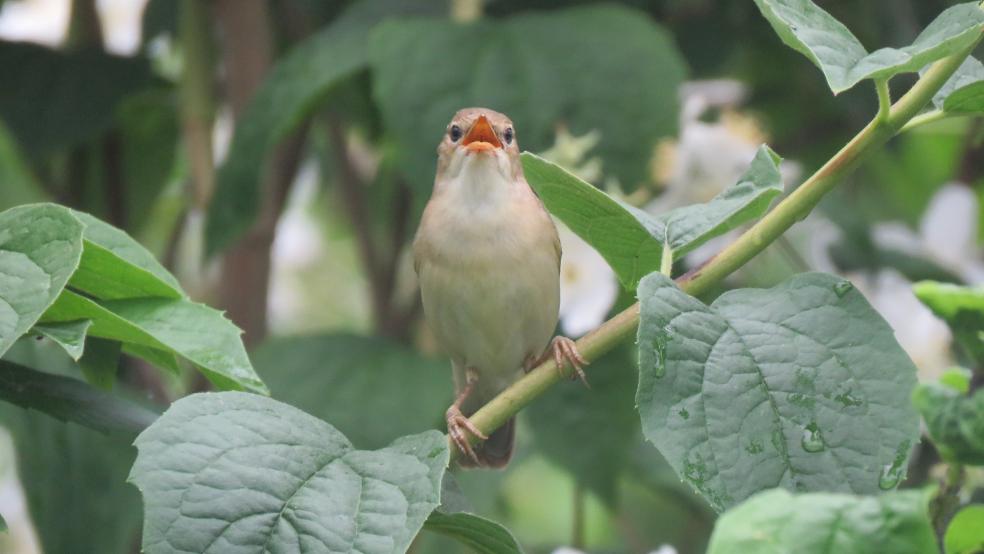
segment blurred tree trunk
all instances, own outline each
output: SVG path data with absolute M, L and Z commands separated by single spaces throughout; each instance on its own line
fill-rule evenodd
M 277 223 L 299 164 L 306 135 L 306 126 L 302 126 L 279 146 L 271 157 L 267 173 L 262 181 L 261 210 L 256 222 L 244 236 L 225 253 L 222 262 L 222 275 L 219 286 L 219 303 L 233 321 L 245 331 L 244 340 L 248 347 L 257 344 L 267 333 L 267 301 L 271 264 L 270 254 Z M 214 6 L 222 42 L 221 56 L 225 73 L 225 92 L 236 119 L 240 118 L 273 62 L 273 49 L 267 2 L 263 0 L 216 0 Z

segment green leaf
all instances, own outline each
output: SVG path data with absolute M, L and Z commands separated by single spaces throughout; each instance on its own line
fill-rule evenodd
M 254 371 L 241 340 L 241 331 L 219 312 L 207 306 L 184 299 L 152 298 L 138 298 L 102 301 L 90 299 L 66 290 L 44 314 L 44 322 L 52 322 L 91 319 L 93 323 L 88 335 L 175 353 L 195 364 L 218 388 L 225 390 L 231 389 L 246 390 L 266 394 L 266 387 Z
M 227 247 L 247 230 L 258 214 L 260 202 L 260 186 L 266 154 L 285 136 L 311 114 L 330 91 L 345 79 L 364 69 L 367 63 L 367 38 L 371 27 L 386 17 L 398 17 L 417 14 L 437 14 L 446 12 L 446 2 L 435 0 L 370 0 L 356 3 L 329 26 L 298 44 L 274 66 L 237 124 L 227 161 L 220 167 L 217 177 L 215 196 L 210 204 L 206 230 L 206 255 L 212 255 Z
M 915 284 L 912 289 L 917 298 L 939 317 L 947 323 L 957 342 L 968 357 L 976 364 L 984 364 L 984 339 L 981 334 L 984 330 L 984 287 L 969 287 L 931 281 L 924 281 Z
M 876 496 L 854 496 L 845 494 L 813 493 L 794 495 L 779 488 L 758 494 L 722 515 L 717 521 L 707 554 L 769 554 L 785 552 L 798 552 L 852 554 L 866 554 L 874 552 L 891 552 L 895 554 L 921 554 L 937 552 L 936 540 L 927 512 L 929 493 L 919 490 L 896 491 Z
M 640 375 L 637 397 L 644 435 L 656 445 L 676 471 L 720 511 L 760 491 L 777 486 L 796 491 L 840 491 L 864 494 L 894 488 L 904 477 L 909 449 L 918 438 L 918 418 L 909 401 L 917 370 L 896 341 L 891 328 L 848 281 L 818 272 L 798 275 L 771 289 L 745 289 L 726 292 L 709 306 L 682 292 L 669 278 L 655 272 L 640 283 L 641 321 L 638 335 Z
M 657 216 L 653 216 L 641 210 L 628 208 L 662 245 L 671 247 L 674 260 L 680 258 L 706 242 L 764 214 L 774 198 L 783 193 L 783 184 L 779 166 L 781 158 L 767 146 L 763 145 L 759 149 L 748 170 L 741 176 L 736 184 L 723 191 L 707 203 L 685 206 Z
M 328 424 L 290 406 L 258 395 L 229 392 L 197 394 L 179 400 L 135 441 L 139 451 L 129 479 L 143 492 L 145 507 L 143 551 L 149 553 L 233 551 L 242 553 L 348 551 L 371 553 L 403 553 L 439 501 L 441 480 L 449 459 L 446 437 L 435 430 L 402 438 L 382 450 L 357 451 L 343 435 Z
M 427 519 L 424 525 L 424 529 L 455 539 L 480 554 L 522 554 L 523 550 L 512 534 L 503 526 L 491 520 L 482 517 L 474 513 L 451 474 L 446 473 L 442 482 L 441 493 L 441 504 Z
M 635 365 L 629 349 L 619 349 L 594 362 L 586 368 L 590 389 L 579 385 L 554 386 L 529 406 L 526 420 L 534 435 L 534 445 L 552 462 L 569 471 L 576 482 L 595 493 L 612 507 L 616 505 L 616 483 L 629 459 L 633 448 L 639 440 L 639 421 L 634 409 L 633 393 L 636 381 Z
M 671 247 L 673 259 L 678 259 L 711 239 L 764 214 L 775 197 L 782 193 L 783 185 L 778 166 L 780 159 L 770 148 L 762 145 L 746 173 L 736 183 L 707 203 L 687 206 L 656 216 L 623 204 L 558 166 L 529 153 L 522 154 L 525 176 L 549 210 L 604 257 L 626 288 L 635 288 L 641 278 L 660 268 L 663 249 L 667 246 Z
M 86 334 L 88 329 L 91 324 L 91 320 L 79 320 L 57 323 L 38 324 L 33 327 L 33 331 L 46 338 L 50 339 L 63 348 L 73 360 L 78 361 L 83 354 Z
M 950 522 L 944 537 L 944 548 L 946 554 L 974 554 L 984 551 L 984 504 L 972 504 L 959 511 Z
M 958 69 L 934 96 L 933 103 L 937 109 L 958 113 L 984 111 L 984 106 L 976 105 L 972 100 L 984 82 L 984 65 L 971 55 L 961 65 Z M 949 98 L 957 91 L 962 91 L 953 102 Z
M 45 554 L 129 554 L 139 536 L 141 517 L 140 497 L 136 489 L 126 482 L 126 476 L 134 458 L 135 451 L 129 443 L 132 437 L 109 436 L 72 424 L 65 424 L 46 415 L 0 404 L 0 420 L 13 436 L 16 447 L 19 481 L 24 490 L 33 525 Z
M 0 359 L 0 399 L 24 408 L 38 410 L 63 421 L 71 421 L 104 433 L 117 433 L 127 436 L 134 436 L 148 426 L 157 418 L 157 414 L 138 405 L 97 389 L 78 380 L 31 369 Z
M 678 105 L 677 88 L 685 74 L 685 64 L 668 33 L 643 13 L 617 5 L 567 8 L 543 13 L 522 13 L 506 18 L 479 21 L 465 25 L 450 21 L 394 20 L 377 27 L 371 34 L 369 53 L 374 96 L 380 108 L 385 126 L 396 141 L 396 162 L 423 201 L 433 184 L 436 159 L 434 150 L 454 112 L 465 106 L 485 106 L 507 114 L 514 121 L 519 144 L 530 151 L 543 151 L 554 143 L 556 126 L 562 122 L 577 136 L 597 129 L 602 136 L 595 152 L 605 163 L 606 171 L 631 189 L 648 178 L 648 162 L 657 139 L 676 134 Z
M 70 281 L 71 285 L 98 298 L 111 299 L 146 297 L 181 298 L 185 296 L 176 278 L 172 275 L 139 243 L 124 232 L 86 213 L 73 211 L 74 215 L 85 225 L 84 237 L 85 245 L 80 265 Z
M 168 371 L 175 375 L 180 375 L 183 370 L 176 356 L 173 352 L 145 346 L 140 344 L 128 343 L 122 345 L 122 353 L 141 359 L 154 366 Z
M 0 119 L 6 123 L 26 153 L 35 158 L 92 138 L 112 125 L 117 105 L 128 94 L 148 84 L 152 78 L 148 60 L 143 57 L 122 57 L 109 55 L 99 49 L 63 51 L 26 43 L 1 42 L 0 47 L 0 67 L 5 68 L 5 80 L 18 85 L 0 88 Z
M 925 420 L 929 435 L 943 458 L 949 461 L 973 465 L 984 465 L 984 388 L 969 396 L 947 385 L 935 383 L 919 384 L 913 395 L 913 403 Z
M 944 11 L 908 46 L 901 48 L 882 48 L 869 54 L 850 30 L 810 0 L 755 0 L 756 5 L 785 44 L 803 54 L 821 69 L 831 90 L 836 94 L 851 88 L 864 79 L 887 79 L 899 73 L 916 72 L 930 63 L 968 47 L 978 38 L 984 26 L 984 10 L 979 9 L 977 1 L 954 6 Z
M 324 335 L 275 339 L 264 342 L 253 354 L 254 365 L 269 387 L 273 398 L 290 404 L 316 417 L 329 422 L 358 446 L 364 448 L 381 448 L 398 437 L 426 429 L 444 429 L 444 412 L 452 400 L 452 382 L 448 361 L 423 357 L 415 351 L 392 341 L 384 339 L 351 335 Z
M 79 366 L 86 381 L 99 388 L 109 391 L 113 389 L 119 367 L 119 362 L 122 344 L 117 341 L 91 337 L 87 341 L 86 351 L 79 361 Z
M 0 515 L 0 532 L 6 532 L 8 529 L 6 522 L 3 517 L 4 516 Z
M 8 209 L 0 214 L 0 314 L 0 357 L 22 335 L 34 325 L 42 314 L 56 299 L 77 267 L 83 250 L 82 239 L 83 225 L 68 209 L 50 204 L 35 204 Z

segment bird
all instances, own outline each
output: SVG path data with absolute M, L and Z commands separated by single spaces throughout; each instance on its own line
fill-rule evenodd
M 465 467 L 503 468 L 512 456 L 515 433 L 515 416 L 486 437 L 467 417 L 552 355 L 562 374 L 569 362 L 571 378 L 579 378 L 587 385 L 583 368 L 587 363 L 570 337 L 553 336 L 559 312 L 561 244 L 552 218 L 524 177 L 516 134 L 512 121 L 504 114 L 485 108 L 466 108 L 454 114 L 437 148 L 438 158 L 434 185 L 413 242 L 413 255 L 426 321 L 439 347 L 451 357 L 455 399 L 445 414 L 449 438 L 463 454 L 458 463 Z M 472 447 L 468 433 L 483 441 Z

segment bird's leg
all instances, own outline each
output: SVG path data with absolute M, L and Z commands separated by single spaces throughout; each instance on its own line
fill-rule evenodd
M 573 370 L 570 376 L 571 380 L 580 379 L 584 385 L 590 387 L 582 367 L 589 363 L 578 352 L 575 341 L 567 337 L 557 335 L 542 354 L 537 358 L 529 357 L 524 365 L 524 369 L 527 373 L 548 359 L 552 356 L 561 375 L 566 376 L 564 369 L 565 364 L 569 362 Z
M 462 391 L 457 395 L 456 399 L 446 412 L 446 420 L 448 428 L 448 433 L 455 445 L 477 465 L 481 464 L 470 443 L 466 434 L 468 432 L 482 440 L 489 439 L 468 418 L 463 415 L 460 408 L 462 404 L 472 391 L 478 379 L 477 373 L 471 368 L 467 368 L 465 373 L 466 377 L 466 384 Z

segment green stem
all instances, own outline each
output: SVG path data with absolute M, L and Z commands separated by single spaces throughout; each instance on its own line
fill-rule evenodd
M 705 265 L 679 278 L 676 283 L 686 293 L 698 297 L 746 263 L 776 240 L 796 222 L 805 218 L 827 193 L 852 172 L 867 155 L 884 144 L 924 108 L 975 47 L 976 42 L 963 50 L 936 62 L 898 102 L 891 106 L 886 117 L 877 117 L 805 182 L 785 198 L 769 213 Z M 558 368 L 551 357 L 478 410 L 470 419 L 485 434 L 491 433 L 547 389 L 564 378 L 566 374 Z M 577 341 L 578 352 L 588 361 L 595 360 L 635 334 L 640 319 L 640 306 L 637 302 Z M 457 448 L 452 448 L 453 457 L 458 455 Z
M 900 129 L 899 133 L 904 133 L 921 126 L 937 122 L 954 116 L 955 115 L 939 110 L 934 110 L 917 115 L 910 120 Z
M 959 494 L 964 481 L 965 475 L 963 466 L 958 463 L 951 463 L 947 468 L 945 475 L 939 489 L 929 505 L 930 516 L 940 547 L 943 548 L 943 538 L 949 523 L 960 506 Z
M 888 119 L 891 106 L 891 95 L 888 83 L 888 79 L 880 79 L 875 81 L 875 83 L 879 104 L 879 110 L 877 118 L 880 122 Z
M 214 164 L 212 148 L 212 131 L 214 115 L 213 84 L 213 49 L 209 19 L 209 6 L 201 0 L 183 0 L 180 6 L 179 31 L 185 60 L 179 88 L 180 105 L 186 154 L 190 162 L 193 206 L 204 211 L 207 207 L 214 187 Z
M 585 541 L 586 503 L 587 497 L 583 485 L 575 481 L 574 485 L 573 498 L 572 533 L 571 546 L 576 549 L 583 550 L 585 547 Z
M 660 272 L 667 276 L 671 276 L 673 264 L 673 253 L 672 249 L 668 243 L 664 243 L 662 249 Z

